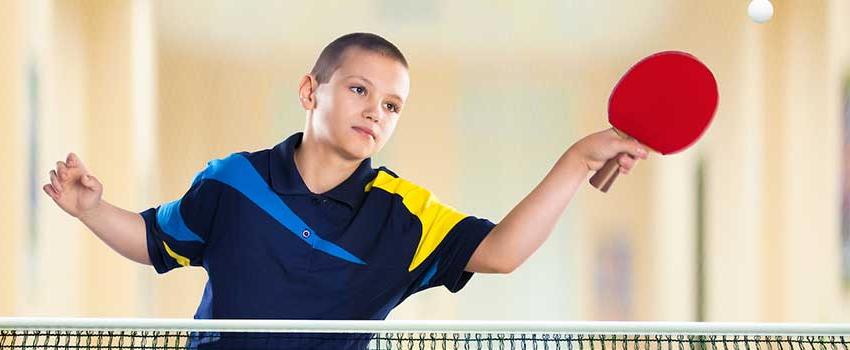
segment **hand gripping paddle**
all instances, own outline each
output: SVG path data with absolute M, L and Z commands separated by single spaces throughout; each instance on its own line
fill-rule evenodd
M 636 64 L 622 77 L 614 88 L 609 99 L 608 112 L 609 122 L 621 136 L 632 138 L 651 149 L 664 155 L 675 153 L 692 145 L 704 132 L 713 118 L 718 102 L 718 93 L 716 80 L 710 70 L 696 58 L 688 53 L 677 51 L 665 51 L 648 56 Z M 590 184 L 606 193 L 619 173 L 619 164 L 616 157 L 608 160 L 590 179 Z

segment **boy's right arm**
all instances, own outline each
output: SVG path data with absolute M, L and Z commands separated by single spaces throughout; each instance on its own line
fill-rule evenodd
M 50 196 L 59 207 L 69 214 L 79 219 L 105 243 L 124 257 L 140 263 L 150 265 L 151 263 L 147 248 L 146 225 L 140 214 L 119 208 L 102 199 L 103 186 L 95 177 L 89 174 L 83 163 L 74 153 L 70 153 L 65 162 L 59 161 L 56 169 L 50 172 L 50 183 L 43 186 L 45 193 Z

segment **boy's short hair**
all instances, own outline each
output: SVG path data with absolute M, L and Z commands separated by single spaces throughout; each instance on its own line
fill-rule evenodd
M 343 55 L 347 49 L 354 47 L 386 56 L 400 62 L 405 68 L 409 68 L 407 62 L 404 56 L 396 46 L 382 37 L 371 33 L 352 33 L 340 37 L 334 40 L 323 49 L 310 73 L 312 74 L 319 84 L 327 83 L 330 79 L 333 73 L 339 66 L 342 62 Z

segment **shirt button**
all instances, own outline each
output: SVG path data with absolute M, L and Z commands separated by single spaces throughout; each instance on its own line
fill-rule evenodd
M 305 238 L 309 238 L 311 234 L 310 231 L 305 229 L 302 233 L 302 237 Z

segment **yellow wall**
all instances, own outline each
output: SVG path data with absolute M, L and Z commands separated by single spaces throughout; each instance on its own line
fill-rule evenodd
M 4 242 L 0 247 L 0 274 L 5 282 L 0 290 L 0 314 L 16 314 L 20 292 L 18 286 L 25 277 L 20 274 L 21 262 L 22 235 L 26 233 L 26 214 L 28 210 L 22 204 L 28 194 L 26 183 L 27 166 L 26 153 L 21 151 L 26 149 L 24 133 L 26 129 L 24 116 L 25 112 L 25 34 L 23 20 L 25 14 L 23 4 L 15 2 L 8 5 L 0 15 L 0 42 L 4 43 L 0 48 L 0 76 L 4 77 L 4 83 L 0 85 L 0 149 L 13 151 L 0 152 L 0 164 L 5 164 L 5 170 L 0 173 L 0 183 L 5 184 L 6 189 L 0 201 L 0 241 Z
M 131 15 L 133 2 L 91 1 L 69 1 L 57 2 L 40 1 L 30 3 L 25 7 L 34 21 L 26 23 L 31 32 L 28 44 L 30 61 L 38 72 L 38 93 L 37 151 L 21 145 L 13 154 L 20 157 L 19 163 L 25 165 L 30 154 L 37 159 L 39 183 L 48 182 L 47 172 L 70 151 L 77 152 L 96 176 L 106 184 L 115 184 L 106 188 L 104 198 L 130 210 L 138 206 L 135 200 L 142 190 L 133 179 L 143 166 L 134 159 L 134 117 L 131 100 L 132 86 Z M 23 227 L 8 231 L 17 233 L 16 238 L 34 245 L 33 250 L 19 249 L 17 272 L 23 281 L 16 296 L 18 313 L 29 315 L 136 315 L 145 311 L 141 306 L 145 269 L 127 261 L 107 248 L 81 224 L 58 209 L 50 199 L 39 192 L 37 214 L 39 218 L 35 241 L 27 239 L 28 231 Z M 18 130 L 9 130 L 22 140 L 27 139 Z M 13 202 L 28 203 L 23 198 Z
M 132 101 L 133 86 L 132 15 L 132 1 L 86 1 L 82 3 L 83 12 L 81 16 L 83 21 L 84 43 L 88 56 L 86 111 L 82 124 L 86 132 L 83 148 L 87 151 L 83 159 L 103 183 L 111 185 L 105 188 L 104 199 L 119 206 L 133 210 L 138 210 L 136 198 L 144 189 L 134 179 L 137 173 L 144 165 L 139 164 L 134 157 L 133 149 L 141 145 L 134 144 L 134 119 Z M 87 273 L 84 286 L 97 286 L 83 290 L 85 313 L 96 315 L 131 315 L 140 312 L 135 303 L 126 303 L 127 299 L 138 300 L 141 266 L 131 263 L 116 253 L 108 249 L 87 230 L 78 233 L 86 239 L 83 248 L 86 258 L 83 268 Z

